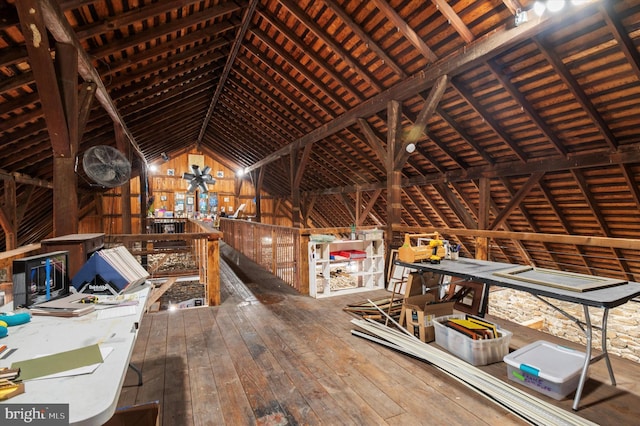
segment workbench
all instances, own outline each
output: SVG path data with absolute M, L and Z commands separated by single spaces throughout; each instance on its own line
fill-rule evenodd
M 10 367 L 13 362 L 28 360 L 38 356 L 55 354 L 96 344 L 112 350 L 92 373 L 55 378 L 37 379 L 25 381 L 25 392 L 5 401 L 0 401 L 0 411 L 3 404 L 20 404 L 26 406 L 37 404 L 69 404 L 68 424 L 75 425 L 98 426 L 108 421 L 114 414 L 127 370 L 131 366 L 130 361 L 137 335 L 138 326 L 143 314 L 150 289 L 149 284 L 143 284 L 126 294 L 127 298 L 139 300 L 136 306 L 128 306 L 128 314 L 115 311 L 126 306 L 104 308 L 104 312 L 100 314 L 103 307 L 96 305 L 96 311 L 77 317 L 32 316 L 31 322 L 9 328 L 9 335 L 0 341 L 10 350 L 15 349 L 8 357 L 0 356 L 0 367 Z
M 485 293 L 493 285 L 517 290 L 529 293 L 572 320 L 579 326 L 586 336 L 586 353 L 584 365 L 582 369 L 572 408 L 578 410 L 581 395 L 588 375 L 589 364 L 605 359 L 612 385 L 616 383 L 607 348 L 606 338 L 608 313 L 610 309 L 624 304 L 636 297 L 640 296 L 640 283 L 634 282 L 629 282 L 604 288 L 585 291 L 574 291 L 520 280 L 495 274 L 511 270 L 518 265 L 496 262 L 461 258 L 455 261 L 445 260 L 438 264 L 434 264 L 425 262 L 407 263 L 396 260 L 394 264 L 419 271 L 428 271 L 459 278 L 463 280 L 485 283 Z M 602 353 L 592 358 L 592 340 L 593 328 L 588 307 L 599 308 L 603 310 L 601 333 L 601 347 Z M 584 320 L 577 319 L 554 304 L 553 300 L 577 304 L 583 306 Z M 486 311 L 486 304 L 489 298 L 484 296 L 485 305 L 481 309 L 482 313 Z

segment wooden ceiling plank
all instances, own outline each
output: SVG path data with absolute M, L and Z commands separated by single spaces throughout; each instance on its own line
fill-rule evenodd
M 273 161 L 289 152 L 293 145 L 300 146 L 314 142 L 353 124 L 359 118 L 368 117 L 380 111 L 389 100 L 396 99 L 405 99 L 431 86 L 439 76 L 446 74 L 453 76 L 461 72 L 479 61 L 484 61 L 504 48 L 533 35 L 549 26 L 552 20 L 544 17 L 505 31 L 498 31 L 489 36 L 477 40 L 464 48 L 436 62 L 423 71 L 412 76 L 368 100 L 362 102 L 357 106 L 328 123 L 310 132 L 277 151 L 249 166 L 249 170 L 256 168 Z
M 324 44 L 342 60 L 358 77 L 362 79 L 372 88 L 377 92 L 381 92 L 382 88 L 379 83 L 369 73 L 363 66 L 353 59 L 349 53 L 345 51 L 341 44 L 333 40 L 331 35 L 327 34 L 324 28 L 320 27 L 315 21 L 311 20 L 305 12 L 293 0 L 278 0 L 283 5 L 306 27 L 320 38 Z
M 446 184 L 442 183 L 443 184 L 433 184 L 432 186 L 446 203 L 466 229 L 472 229 L 477 228 L 477 222 L 469 213 L 465 207 Z
M 387 160 L 386 155 L 387 157 L 386 149 L 381 139 L 377 135 L 373 129 L 369 124 L 366 119 L 362 118 L 358 118 L 357 122 L 360 129 L 364 135 L 370 146 L 382 164 L 386 164 Z
M 594 217 L 604 236 L 612 235 L 611 231 L 607 223 L 606 219 L 603 215 L 592 193 L 588 188 L 588 184 L 581 170 L 572 170 L 572 174 L 577 182 L 578 186 L 586 201 Z M 618 263 L 620 270 L 624 271 L 628 274 L 630 273 L 629 266 L 619 248 L 613 247 L 611 249 L 615 258 Z
M 449 219 L 439 206 L 435 201 L 433 196 L 427 193 L 424 187 L 417 187 L 415 188 L 422 199 L 425 202 L 429 205 L 429 207 L 437 217 L 437 219 L 448 227 L 453 227 L 454 225 Z M 414 198 L 412 199 L 418 210 L 422 211 L 427 217 L 429 221 L 432 226 L 437 226 L 434 220 L 428 217 L 421 207 L 420 203 L 418 203 Z M 407 191 L 404 192 L 407 194 Z
M 540 130 L 543 134 L 552 144 L 557 152 L 562 155 L 567 155 L 568 153 L 562 142 L 546 122 L 540 117 L 539 113 L 535 110 L 531 104 L 514 85 L 507 76 L 502 73 L 495 60 L 489 60 L 487 64 L 501 84 L 507 91 L 518 103 L 526 112 L 528 116 Z
M 296 104 L 301 105 L 306 103 L 307 107 L 304 110 L 319 122 L 323 122 L 308 104 L 310 104 L 319 109 L 328 117 L 332 119 L 335 118 L 334 113 L 331 108 L 324 105 L 317 100 L 315 95 L 302 85 L 285 74 L 282 74 L 278 69 L 274 68 L 271 61 L 262 56 L 257 56 L 259 53 L 251 49 L 251 46 L 246 48 L 259 60 L 280 78 L 270 76 L 267 72 L 257 69 L 257 66 L 251 62 L 248 58 L 239 58 L 238 60 L 246 67 L 257 73 L 272 87 L 281 87 L 280 93 L 286 93 L 287 98 L 292 99 L 291 94 L 284 92 L 288 89 L 283 83 L 290 86 L 294 89 Z
M 292 127 L 299 128 L 301 133 L 305 132 L 312 128 L 309 122 L 311 120 L 315 121 L 319 125 L 323 122 L 316 117 L 314 112 L 305 106 L 297 103 L 293 95 L 288 93 L 270 76 L 265 73 L 261 70 L 247 66 L 247 70 L 243 70 L 235 69 L 233 74 L 240 75 L 248 82 L 253 82 L 255 89 L 263 92 L 268 99 L 280 108 L 280 115 L 287 114 L 293 116 L 297 120 Z M 255 81 L 247 71 L 251 68 L 251 73 L 259 77 L 268 84 L 260 85 L 255 83 Z M 304 112 L 306 116 L 294 108 L 288 106 L 287 101 Z M 277 97 L 267 90 L 277 91 L 281 95 Z
M 258 0 L 251 0 L 251 1 L 243 16 L 242 22 L 239 30 L 236 35 L 231 51 L 227 57 L 226 63 L 217 85 L 201 127 L 201 129 L 195 144 L 197 150 L 202 141 L 202 139 L 217 103 L 226 83 L 226 81 L 230 73 L 246 34 L 248 28 L 253 18 L 256 8 Z
M 612 150 L 616 150 L 618 146 L 617 140 L 602 117 L 575 78 L 567 68 L 562 60 L 549 43 L 539 36 L 533 38 L 540 51 L 559 76 L 581 106 L 590 118 L 603 137 L 606 144 Z
M 128 84 L 126 77 L 131 82 L 141 76 L 148 75 L 166 69 L 188 63 L 193 68 L 197 68 L 206 63 L 216 62 L 226 56 L 225 48 L 231 43 L 224 38 L 217 38 L 207 41 L 207 36 L 214 37 L 230 29 L 229 24 L 222 23 L 218 26 L 214 25 L 173 40 L 167 43 L 163 43 L 132 56 L 123 57 L 119 60 L 102 65 L 99 70 L 102 77 L 106 78 L 125 71 L 129 68 L 133 69 L 120 78 L 112 77 L 112 81 L 116 81 L 115 86 Z M 170 57 L 162 58 L 168 50 L 174 51 Z M 182 68 L 181 73 L 185 73 L 188 71 Z M 196 59 L 208 59 L 201 62 Z M 201 58 L 204 54 L 208 58 Z
M 565 215 L 562 212 L 562 210 L 555 198 L 544 184 L 540 184 L 539 187 L 546 200 L 555 216 L 567 234 L 574 234 L 573 226 L 569 222 Z M 593 274 L 593 272 L 588 262 L 583 248 L 577 245 L 575 247 L 585 269 L 589 271 Z
M 366 151 L 358 142 L 362 143 L 369 149 L 369 144 L 364 140 L 360 134 L 355 132 L 352 128 L 345 129 L 346 135 L 340 139 L 346 146 L 350 148 L 358 154 L 362 160 L 362 167 L 374 174 L 385 175 L 384 166 L 380 161 L 376 161 L 378 158 L 376 153 L 371 149 L 370 151 Z M 351 138 L 347 137 L 351 135 Z
M 280 57 L 281 57 L 286 64 L 302 75 L 304 79 L 312 84 L 318 89 L 329 99 L 337 105 L 344 111 L 348 110 L 348 105 L 341 97 L 336 95 L 333 91 L 327 89 L 326 85 L 311 72 L 307 68 L 302 66 L 292 55 L 282 48 L 264 32 L 257 28 L 251 28 L 249 31 L 255 35 L 258 40 Z
M 509 242 L 514 244 L 519 253 L 520 257 L 525 260 L 525 263 L 532 265 L 536 265 L 535 260 L 530 255 L 522 240 L 513 240 Z M 521 205 L 519 209 L 533 232 L 541 232 L 539 228 L 525 207 Z M 558 269 L 562 270 L 562 266 L 558 259 L 557 253 L 550 249 L 548 242 L 541 242 L 544 248 L 555 263 Z M 504 186 L 509 193 L 509 196 L 512 197 L 517 193 L 508 180 L 503 179 L 502 182 Z M 500 210 L 493 199 L 491 201 L 491 208 L 497 217 L 500 211 Z M 508 221 L 504 221 L 501 225 L 508 232 L 514 231 Z M 542 179 L 538 184 L 539 188 L 544 185 L 544 181 Z
M 640 185 L 635 181 L 633 172 L 631 168 L 628 164 L 622 164 L 620 167 L 626 183 L 630 193 L 633 199 L 637 209 L 640 210 Z
M 376 203 L 382 192 L 382 189 L 377 189 L 379 190 L 374 191 L 369 200 L 360 214 L 360 219 L 358 225 L 361 226 L 372 211 L 373 208 Z
M 139 45 L 143 45 L 157 39 L 162 39 L 186 28 L 192 27 L 205 26 L 207 22 L 221 17 L 217 9 L 212 8 L 200 11 L 189 15 L 185 18 L 177 19 L 168 23 L 162 24 L 118 40 L 113 40 L 106 44 L 91 50 L 92 56 L 97 59 L 102 59 L 108 61 L 109 56 L 125 50 L 134 48 Z M 215 33 L 221 33 L 221 30 L 225 29 L 224 33 L 232 33 L 240 24 L 239 20 L 235 17 L 231 17 L 222 22 L 210 25 Z
M 435 62 L 439 59 L 435 54 L 423 40 L 385 0 L 372 0 L 372 2 L 403 35 L 429 62 Z
M 440 117 L 467 143 L 490 165 L 495 164 L 495 160 L 480 146 L 468 132 L 464 129 L 447 113 L 442 109 L 438 108 L 437 112 Z
M 515 209 L 519 207 L 521 202 L 538 183 L 545 173 L 541 171 L 532 174 L 526 182 L 511 199 L 509 203 L 504 207 L 488 228 L 489 230 L 493 230 L 502 224 Z
M 364 30 L 333 0 L 323 0 L 326 5 L 349 27 L 370 50 L 376 54 L 376 55 L 384 64 L 392 69 L 396 75 L 403 79 L 407 77 L 406 73 L 402 69 Z
M 470 90 L 454 80 L 451 81 L 452 85 L 463 99 L 467 102 L 482 119 L 486 125 L 490 127 L 493 132 L 499 137 L 522 162 L 527 161 L 527 156 L 501 127 L 497 121 L 490 114 L 486 112 L 482 105 L 477 100 L 470 91 Z
M 476 38 L 464 22 L 454 10 L 447 2 L 446 0 L 431 0 L 437 7 L 440 12 L 445 16 L 456 31 L 467 43 L 471 43 Z
M 328 76 L 336 82 L 354 98 L 356 102 L 360 103 L 363 99 L 362 95 L 358 89 L 349 82 L 345 81 L 343 77 L 331 68 L 325 66 L 325 61 L 314 52 L 310 50 L 306 44 L 299 38 L 297 34 L 280 22 L 277 17 L 272 16 L 268 11 L 263 8 L 258 8 L 258 12 L 263 19 L 268 22 L 301 51 L 305 52 L 305 55 L 309 57 L 314 64 L 323 69 Z
M 633 40 L 629 36 L 614 8 L 613 2 L 605 1 L 599 2 L 599 7 L 606 23 L 618 43 L 620 48 L 623 52 L 637 79 L 640 79 L 640 55 Z
M 125 12 L 121 12 L 114 16 L 107 16 L 91 24 L 76 29 L 77 37 L 81 40 L 96 36 L 138 23 L 142 20 L 148 20 L 163 14 L 169 13 L 177 9 L 185 8 L 195 4 L 200 3 L 200 0 L 168 0 L 136 7 Z M 210 6 L 207 9 L 208 20 L 226 16 L 240 10 L 244 7 L 232 1 L 222 3 Z M 184 28 L 189 25 L 183 25 Z

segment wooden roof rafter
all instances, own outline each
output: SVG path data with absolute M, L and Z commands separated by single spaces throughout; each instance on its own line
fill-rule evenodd
M 601 230 L 603 235 L 612 235 L 605 219 L 593 195 L 588 188 L 588 184 L 581 170 L 571 170 L 579 189 L 582 193 L 595 219 L 598 226 Z M 629 267 L 624 257 L 620 248 L 613 247 L 611 249 L 614 255 L 614 257 L 617 261 L 621 270 L 627 274 L 630 272 Z M 592 274 L 596 274 L 593 271 Z
M 234 62 L 236 59 L 242 43 L 245 37 L 248 28 L 253 18 L 257 4 L 257 0 L 252 0 L 244 13 L 240 27 L 237 33 L 230 52 L 227 58 L 224 69 L 218 80 L 217 86 L 208 108 L 199 134 L 195 143 L 196 150 L 198 148 L 202 141 L 204 133 L 205 132 L 214 110 L 221 94 Z
M 604 139 L 606 143 L 611 150 L 617 150 L 618 144 L 615 137 L 603 119 L 601 114 L 597 111 L 595 107 L 584 92 L 579 86 L 576 80 L 557 53 L 553 52 L 551 46 L 540 37 L 533 37 L 540 50 L 561 78 L 567 87 L 573 94 L 583 109 L 590 117 Z
M 339 73 L 328 67 L 323 66 L 325 60 L 315 52 L 309 51 L 308 47 L 300 37 L 292 30 L 285 26 L 279 25 L 280 21 L 277 17 L 272 16 L 270 12 L 259 6 L 257 11 L 261 18 L 268 22 L 273 28 L 295 46 L 299 52 L 304 52 L 305 56 L 309 57 L 311 62 L 307 64 L 307 68 L 312 64 L 322 69 L 330 79 L 337 83 L 352 96 L 355 102 L 362 102 L 363 96 L 359 90 L 349 82 L 345 81 Z

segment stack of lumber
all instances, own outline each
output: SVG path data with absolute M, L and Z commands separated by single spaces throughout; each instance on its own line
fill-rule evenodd
M 400 295 L 394 298 L 384 298 L 372 301 L 367 300 L 347 305 L 343 310 L 354 314 L 366 319 L 381 320 L 387 321 L 380 312 L 378 308 L 379 308 L 385 312 L 391 317 L 397 320 L 399 319 L 403 304 L 403 299 Z

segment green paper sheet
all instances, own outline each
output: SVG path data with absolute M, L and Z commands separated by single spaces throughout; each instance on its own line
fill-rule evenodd
M 23 380 L 28 380 L 66 371 L 94 364 L 103 362 L 102 356 L 98 343 L 90 346 L 40 357 L 13 363 L 11 368 L 21 368 L 19 379 Z

